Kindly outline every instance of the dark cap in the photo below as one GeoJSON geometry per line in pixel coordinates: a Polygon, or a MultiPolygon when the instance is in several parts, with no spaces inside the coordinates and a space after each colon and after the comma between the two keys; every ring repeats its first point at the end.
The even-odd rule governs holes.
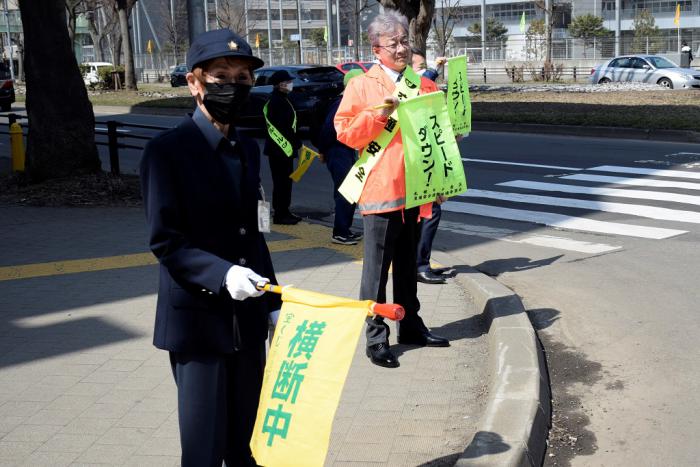
{"type": "Polygon", "coordinates": [[[267,82],[271,85],[276,85],[286,81],[292,81],[293,77],[285,70],[278,70],[273,73],[267,82]]]}
{"type": "Polygon", "coordinates": [[[186,61],[188,70],[192,71],[195,66],[205,61],[216,58],[223,57],[231,57],[245,59],[251,63],[254,70],[261,67],[265,64],[260,58],[253,56],[251,47],[243,38],[233,32],[229,29],[218,29],[205,32],[197,36],[192,43],[188,51],[186,61]]]}

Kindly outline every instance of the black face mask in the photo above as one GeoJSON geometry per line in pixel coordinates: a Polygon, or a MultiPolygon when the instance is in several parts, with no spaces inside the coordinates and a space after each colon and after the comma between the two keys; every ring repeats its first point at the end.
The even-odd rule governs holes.
{"type": "Polygon", "coordinates": [[[230,124],[248,100],[249,94],[252,86],[246,84],[236,83],[226,83],[222,84],[212,83],[204,83],[206,93],[203,98],[203,105],[212,117],[218,122],[224,124],[230,124]]]}

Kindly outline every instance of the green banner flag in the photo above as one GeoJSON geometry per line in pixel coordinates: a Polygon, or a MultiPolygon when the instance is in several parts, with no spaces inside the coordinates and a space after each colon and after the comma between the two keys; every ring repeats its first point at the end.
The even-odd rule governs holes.
{"type": "Polygon", "coordinates": [[[406,209],[434,201],[438,195],[453,196],[464,192],[467,188],[465,175],[460,153],[457,145],[448,113],[443,92],[439,91],[418,96],[401,103],[397,109],[400,122],[405,161],[406,189],[406,209]]]}
{"type": "Polygon", "coordinates": [[[470,133],[471,129],[471,103],[469,93],[469,87],[467,73],[467,56],[460,56],[448,59],[448,89],[447,93],[449,116],[452,123],[453,132],[457,135],[466,135],[470,133]]]}

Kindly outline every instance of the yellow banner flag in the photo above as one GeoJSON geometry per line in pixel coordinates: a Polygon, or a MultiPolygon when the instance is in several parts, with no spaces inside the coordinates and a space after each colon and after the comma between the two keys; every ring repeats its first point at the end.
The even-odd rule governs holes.
{"type": "Polygon", "coordinates": [[[282,292],[283,305],[268,356],[254,430],[250,445],[256,461],[260,466],[322,466],[327,452],[333,419],[369,306],[370,302],[353,300],[287,287],[282,292]]]}
{"type": "Polygon", "coordinates": [[[289,176],[294,182],[298,182],[301,178],[306,172],[312,163],[315,158],[319,157],[319,153],[316,152],[304,145],[301,149],[298,164],[296,170],[289,176]]]}
{"type": "Polygon", "coordinates": [[[677,2],[676,9],[674,20],[674,24],[678,26],[680,25],[680,14],[681,16],[680,8],[680,4],[678,3],[677,2]]]}

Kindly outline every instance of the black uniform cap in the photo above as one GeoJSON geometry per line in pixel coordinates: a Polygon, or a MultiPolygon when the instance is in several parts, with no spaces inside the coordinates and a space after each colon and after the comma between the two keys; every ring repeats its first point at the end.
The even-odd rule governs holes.
{"type": "Polygon", "coordinates": [[[292,81],[293,77],[285,70],[279,70],[274,72],[268,80],[268,84],[272,85],[276,85],[286,81],[292,81]]]}
{"type": "Polygon", "coordinates": [[[205,61],[216,58],[223,57],[232,57],[244,59],[250,62],[254,70],[261,67],[265,64],[260,58],[253,56],[251,47],[244,39],[229,29],[218,29],[205,32],[197,36],[192,43],[188,51],[186,62],[188,70],[192,71],[195,66],[205,61]]]}

